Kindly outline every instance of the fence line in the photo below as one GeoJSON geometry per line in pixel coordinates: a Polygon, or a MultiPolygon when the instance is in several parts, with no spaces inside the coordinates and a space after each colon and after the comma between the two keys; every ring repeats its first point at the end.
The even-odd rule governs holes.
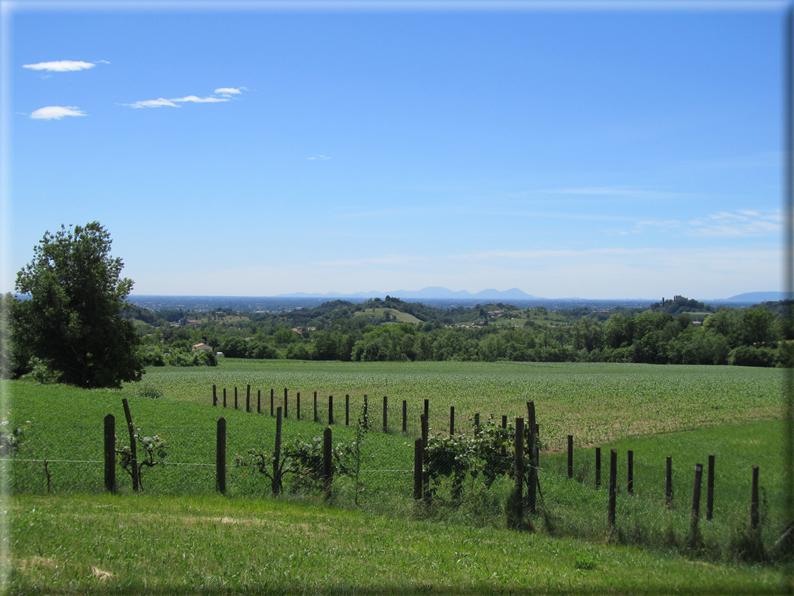
{"type": "MultiPolygon", "coordinates": [[[[33,459],[11,458],[0,458],[0,462],[16,462],[61,463],[104,463],[104,460],[78,460],[56,459],[33,459]]],[[[157,466],[208,466],[213,467],[217,464],[185,462],[158,462],[157,466]]]]}

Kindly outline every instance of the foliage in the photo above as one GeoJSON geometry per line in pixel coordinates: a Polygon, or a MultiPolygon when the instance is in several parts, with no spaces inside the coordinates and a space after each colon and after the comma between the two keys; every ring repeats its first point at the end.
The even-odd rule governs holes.
{"type": "Polygon", "coordinates": [[[157,386],[148,384],[141,384],[137,390],[138,395],[145,398],[156,399],[162,398],[164,394],[161,388],[157,386]]]}
{"type": "MultiPolygon", "coordinates": [[[[140,379],[144,365],[136,350],[141,341],[133,325],[119,314],[132,288],[132,281],[120,276],[123,265],[121,259],[110,257],[111,240],[109,233],[96,221],[83,226],[63,227],[54,234],[47,232],[34,250],[34,259],[17,274],[16,291],[30,295],[30,299],[18,302],[13,309],[14,321],[14,342],[27,345],[31,353],[60,375],[63,382],[84,387],[119,387],[122,382],[140,379]]],[[[19,371],[28,372],[32,366],[29,362],[19,364],[19,371]]]]}
{"type": "Polygon", "coordinates": [[[15,428],[10,428],[10,422],[6,416],[0,422],[0,456],[4,457],[17,454],[21,445],[28,426],[23,425],[15,428]]]}
{"type": "MultiPolygon", "coordinates": [[[[285,470],[293,475],[292,492],[310,492],[322,489],[323,479],[323,437],[317,436],[311,441],[303,441],[299,439],[295,439],[287,443],[284,450],[285,458],[288,462],[285,470]]],[[[350,453],[350,447],[339,443],[331,449],[332,461],[332,474],[351,474],[348,465],[348,457],[350,453]]]]}
{"type": "Polygon", "coordinates": [[[55,370],[47,363],[35,356],[31,356],[29,362],[30,372],[23,376],[22,379],[30,380],[42,384],[52,384],[57,383],[61,379],[62,375],[59,371],[55,370]]]}
{"type": "MultiPolygon", "coordinates": [[[[140,490],[143,490],[143,467],[150,469],[158,465],[163,465],[168,453],[169,447],[164,438],[158,435],[147,436],[143,434],[141,428],[136,426],[134,437],[136,445],[137,472],[140,490]]],[[[133,478],[134,463],[130,445],[125,445],[123,440],[117,438],[116,454],[118,464],[133,478]]]]}
{"type": "MultiPolygon", "coordinates": [[[[615,308],[596,311],[591,308],[550,309],[540,306],[526,310],[502,303],[440,309],[416,303],[408,303],[387,296],[355,305],[345,301],[331,301],[316,307],[269,313],[236,312],[227,307],[211,315],[197,311],[161,311],[140,315],[141,333],[148,332],[147,342],[156,342],[172,351],[200,342],[219,345],[226,357],[256,359],[329,360],[373,362],[438,361],[594,362],[627,362],[657,364],[729,364],[729,352],[740,346],[762,348],[773,355],[762,361],[769,367],[787,360],[781,353],[780,340],[794,334],[786,332],[785,310],[773,302],[747,309],[716,308],[680,296],[640,309],[615,308]],[[165,322],[163,312],[180,323],[165,322]],[[160,325],[151,328],[152,319],[160,325]]],[[[188,365],[183,358],[172,360],[172,365],[188,365]]],[[[139,317],[131,309],[128,316],[139,317]]]]}

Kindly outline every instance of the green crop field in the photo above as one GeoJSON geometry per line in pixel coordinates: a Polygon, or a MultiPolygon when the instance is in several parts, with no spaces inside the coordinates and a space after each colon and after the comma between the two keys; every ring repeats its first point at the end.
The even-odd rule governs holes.
{"type": "Polygon", "coordinates": [[[785,527],[782,448],[781,370],[734,367],[685,367],[605,364],[268,362],[224,360],[218,368],[152,368],[141,383],[130,383],[120,390],[84,390],[66,386],[10,382],[11,408],[5,414],[12,426],[27,426],[23,445],[8,471],[12,493],[12,587],[15,593],[73,591],[196,591],[306,591],[316,593],[412,590],[458,592],[547,590],[737,592],[772,593],[780,587],[780,559],[773,546],[785,527]],[[417,509],[412,498],[413,443],[425,398],[429,400],[432,432],[448,430],[450,405],[456,408],[456,433],[471,434],[470,415],[526,417],[526,401],[534,400],[545,448],[540,457],[540,513],[530,519],[535,535],[505,531],[504,504],[512,482],[505,476],[486,489],[480,476],[466,479],[461,502],[455,502],[445,481],[439,483],[433,505],[417,509]],[[328,395],[334,395],[333,443],[351,444],[364,395],[369,394],[371,431],[363,438],[360,484],[345,476],[334,478],[332,508],[321,507],[322,493],[308,491],[272,500],[268,481],[252,467],[234,464],[251,449],[272,450],[276,422],[270,415],[270,389],[276,406],[284,406],[284,387],[289,390],[283,439],[314,440],[328,423],[328,395]],[[143,433],[164,436],[170,448],[165,465],[143,472],[144,495],[132,495],[130,478],[117,466],[118,497],[103,496],[103,416],[115,415],[117,437],[128,440],[121,401],[125,396],[143,433]],[[715,520],[700,523],[697,543],[688,544],[693,467],[716,455],[715,520]],[[215,432],[220,415],[228,421],[227,497],[215,497],[215,432]],[[614,532],[606,522],[606,477],[611,447],[619,450],[617,518],[614,532]],[[761,527],[749,531],[750,475],[753,464],[761,467],[761,527]],[[350,554],[337,541],[376,526],[383,535],[350,554]],[[675,497],[668,507],[664,501],[664,457],[673,456],[675,497]],[[412,537],[439,536],[442,531],[451,550],[407,546],[412,537]],[[568,480],[564,447],[568,433],[575,436],[574,478],[568,480]],[[626,493],[626,450],[634,450],[635,495],[626,493]],[[595,488],[594,447],[602,447],[603,487],[595,488]],[[272,553],[278,548],[278,526],[289,554],[269,559],[256,545],[272,553]],[[300,560],[307,566],[334,565],[335,572],[301,574],[300,560]],[[383,395],[389,396],[389,433],[381,432],[383,395]],[[394,554],[393,544],[402,544],[424,563],[394,554]],[[402,400],[408,405],[409,432],[400,433],[402,400]],[[212,384],[221,402],[225,387],[228,408],[212,407],[212,384]],[[468,541],[485,542],[476,562],[468,541]],[[351,397],[350,427],[345,426],[345,394],[351,397]],[[246,412],[246,386],[251,385],[251,412],[246,412]],[[191,553],[174,568],[164,562],[191,553]],[[314,391],[318,396],[318,423],[314,422],[314,391]],[[520,563],[507,554],[523,552],[529,546],[520,563]],[[301,420],[297,420],[297,392],[301,394],[301,420]],[[220,520],[205,527],[193,519],[220,520]],[[125,528],[116,535],[108,529],[116,523],[125,528]],[[411,584],[412,569],[424,569],[411,584]],[[542,554],[557,549],[560,557],[542,554]]]}
{"type": "MultiPolygon", "coordinates": [[[[354,412],[359,410],[363,394],[369,394],[373,420],[382,421],[382,397],[388,396],[390,426],[400,428],[403,399],[407,401],[409,434],[417,435],[424,399],[430,401],[430,426],[438,431],[448,428],[450,407],[454,407],[459,425],[478,412],[482,417],[507,415],[510,419],[526,416],[526,401],[534,401],[543,439],[550,449],[563,449],[568,434],[575,435],[579,444],[592,445],[632,435],[665,432],[755,420],[781,418],[783,369],[718,366],[659,366],[638,364],[528,363],[460,363],[452,362],[368,363],[226,360],[216,368],[149,368],[143,383],[159,388],[171,400],[211,404],[212,384],[231,393],[235,386],[244,393],[246,385],[268,397],[272,388],[280,400],[286,387],[293,402],[297,391],[301,393],[305,405],[317,390],[323,412],[329,395],[335,395],[337,405],[349,394],[354,412]]],[[[125,394],[137,391],[135,385],[126,387],[125,394]]]]}

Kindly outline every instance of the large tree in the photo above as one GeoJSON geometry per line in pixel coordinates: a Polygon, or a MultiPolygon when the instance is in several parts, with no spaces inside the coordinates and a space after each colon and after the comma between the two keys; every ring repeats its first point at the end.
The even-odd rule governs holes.
{"type": "Polygon", "coordinates": [[[83,226],[63,227],[54,234],[47,232],[34,250],[34,259],[18,273],[16,288],[18,292],[30,295],[30,299],[21,301],[15,310],[15,341],[26,342],[32,355],[40,359],[55,372],[60,374],[60,381],[84,387],[118,387],[122,382],[140,379],[143,369],[143,362],[137,351],[140,339],[132,323],[122,318],[120,313],[133,286],[133,281],[121,277],[123,261],[110,255],[111,239],[106,229],[96,221],[83,226]]]}

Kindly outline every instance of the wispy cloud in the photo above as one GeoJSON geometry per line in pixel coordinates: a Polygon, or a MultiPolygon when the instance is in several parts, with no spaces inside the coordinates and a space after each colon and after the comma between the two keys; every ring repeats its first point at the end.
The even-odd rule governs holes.
{"type": "Polygon", "coordinates": [[[174,102],[183,103],[187,102],[192,103],[210,103],[225,102],[230,100],[226,98],[211,97],[200,98],[194,95],[190,95],[182,98],[175,98],[170,101],[174,102]]]}
{"type": "Polygon", "coordinates": [[[624,186],[605,186],[601,187],[583,187],[548,189],[544,189],[530,192],[540,194],[568,195],[589,196],[600,196],[614,198],[618,197],[636,199],[659,199],[690,198],[694,196],[702,196],[691,193],[660,191],[640,189],[624,186]]]}
{"type": "Polygon", "coordinates": [[[194,95],[170,99],[160,98],[152,100],[143,100],[123,105],[133,108],[148,108],[171,107],[181,107],[179,103],[217,103],[230,101],[230,93],[240,93],[240,89],[222,88],[216,90],[215,94],[226,95],[223,97],[209,96],[205,97],[201,97],[194,95]]]}
{"type": "Polygon", "coordinates": [[[217,95],[238,95],[246,88],[243,87],[239,88],[218,88],[213,92],[217,95]]]}
{"type": "Polygon", "coordinates": [[[330,160],[331,158],[327,156],[323,155],[318,155],[320,156],[314,156],[306,158],[309,160],[330,160]]]}
{"type": "Polygon", "coordinates": [[[89,69],[94,67],[95,63],[80,61],[61,60],[63,61],[40,62],[40,63],[23,65],[23,68],[39,71],[62,72],[69,72],[89,69]]]}
{"type": "Polygon", "coordinates": [[[49,120],[54,119],[60,119],[67,116],[86,116],[86,114],[79,108],[72,106],[49,106],[47,107],[41,108],[31,113],[30,118],[35,119],[49,120]]]}
{"type": "Polygon", "coordinates": [[[749,210],[740,210],[734,213],[723,211],[689,222],[690,227],[686,232],[690,236],[713,237],[750,237],[781,233],[783,217],[781,213],[777,212],[764,214],[749,210]]]}
{"type": "Polygon", "coordinates": [[[783,216],[779,212],[762,214],[756,211],[748,210],[738,210],[734,212],[722,211],[704,216],[697,216],[689,220],[654,220],[650,219],[637,221],[633,229],[629,230],[610,230],[620,235],[640,234],[651,228],[663,231],[668,230],[677,230],[682,234],[699,237],[754,237],[780,233],[782,229],[783,216]]]}
{"type": "Polygon", "coordinates": [[[179,106],[171,100],[161,98],[154,100],[149,100],[139,101],[132,104],[122,104],[134,108],[145,108],[170,107],[182,107],[179,106]]]}

